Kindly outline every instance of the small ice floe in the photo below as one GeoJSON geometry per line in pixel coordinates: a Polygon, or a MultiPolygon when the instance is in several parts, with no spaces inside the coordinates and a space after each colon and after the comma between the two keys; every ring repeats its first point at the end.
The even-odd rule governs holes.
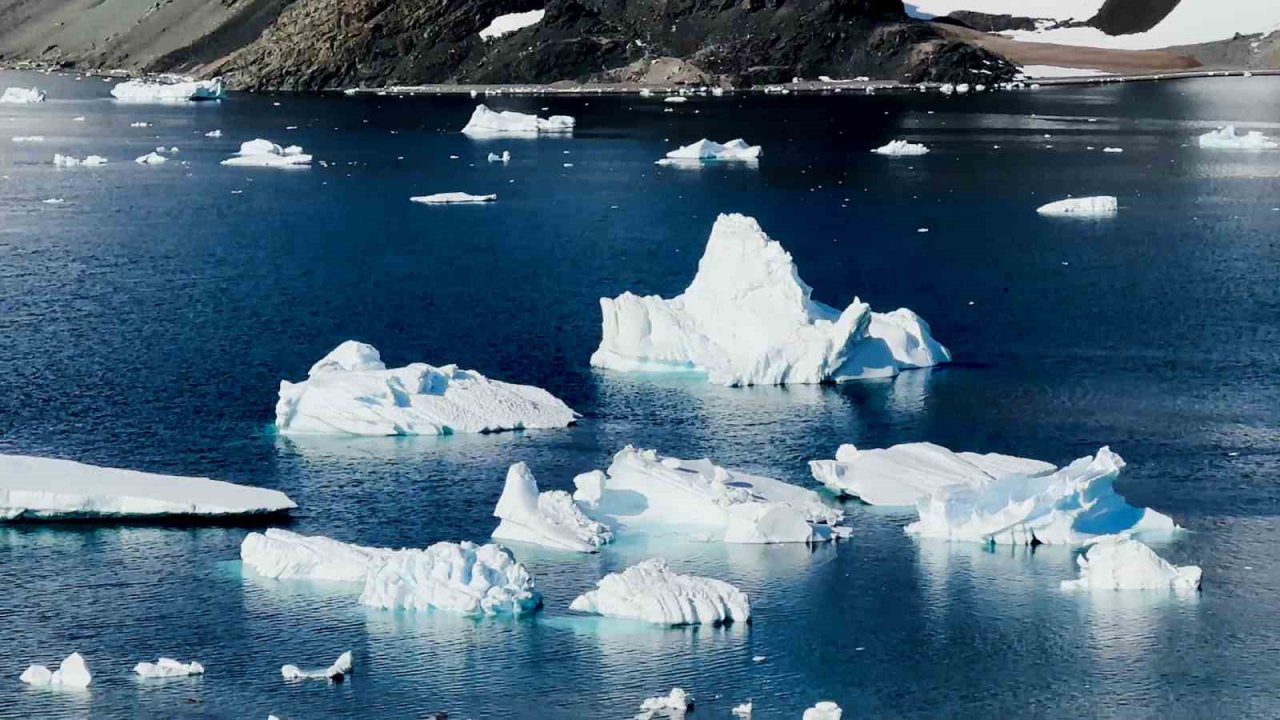
{"type": "Polygon", "coordinates": [[[60,205],[65,203],[65,200],[62,198],[49,198],[42,201],[43,204],[52,205],[60,205]]]}
{"type": "Polygon", "coordinates": [[[1280,147],[1280,143],[1272,140],[1259,131],[1249,131],[1243,134],[1238,133],[1233,125],[1229,125],[1219,129],[1198,136],[1199,147],[1205,149],[1221,149],[1254,150],[1274,149],[1280,147]]]}
{"type": "Polygon", "coordinates": [[[1089,196],[1091,197],[1070,198],[1045,204],[1036,209],[1038,214],[1061,216],[1063,215],[1095,217],[1110,216],[1118,213],[1118,199],[1114,196],[1089,196]]]}
{"type": "Polygon", "coordinates": [[[945,83],[939,86],[939,92],[945,95],[950,95],[954,93],[956,89],[956,85],[949,83],[945,83]]]}
{"type": "Polygon", "coordinates": [[[154,151],[135,159],[135,163],[143,165],[158,165],[167,162],[167,158],[154,151]]]}
{"type": "Polygon", "coordinates": [[[679,720],[685,717],[687,713],[693,709],[694,705],[693,699],[687,692],[680,688],[673,688],[668,695],[649,698],[643,701],[640,708],[640,714],[636,715],[634,720],[655,720],[659,718],[674,720],[679,720]]]}
{"type": "Polygon", "coordinates": [[[757,161],[763,152],[761,146],[752,146],[740,138],[721,143],[705,139],[680,147],[667,153],[664,159],[657,161],[657,165],[672,165],[684,163],[698,163],[712,161],[757,161]]]}
{"type": "Polygon", "coordinates": [[[226,97],[225,87],[220,80],[183,81],[172,82],[161,80],[136,79],[118,84],[110,92],[117,100],[133,102],[176,102],[220,100],[226,97]]]}
{"type": "Polygon", "coordinates": [[[44,136],[12,136],[12,142],[17,143],[41,143],[45,141],[44,136]]]}
{"type": "Polygon", "coordinates": [[[745,702],[732,708],[731,714],[736,717],[748,719],[752,717],[753,709],[753,702],[745,702]]]}
{"type": "Polygon", "coordinates": [[[45,93],[36,88],[32,88],[8,87],[0,97],[0,104],[28,104],[44,102],[46,97],[45,93]]]}
{"type": "Polygon", "coordinates": [[[73,122],[82,123],[86,121],[86,117],[84,116],[78,116],[74,118],[73,117],[73,122]]]}
{"type": "Polygon", "coordinates": [[[221,130],[215,129],[204,134],[205,137],[210,138],[221,138],[223,134],[221,130]]]}
{"type": "Polygon", "coordinates": [[[1062,590],[1085,590],[1096,591],[1119,590],[1172,590],[1176,592],[1192,592],[1199,589],[1202,572],[1199,566],[1174,566],[1158,556],[1152,549],[1142,542],[1122,536],[1108,536],[1099,539],[1077,558],[1080,574],[1078,579],[1062,581],[1062,590]]]}
{"type": "Polygon", "coordinates": [[[167,148],[163,146],[158,146],[155,150],[156,153],[163,154],[167,153],[172,155],[173,154],[178,154],[180,151],[178,147],[174,146],[167,148]]]}
{"type": "Polygon", "coordinates": [[[506,549],[494,544],[438,542],[424,549],[394,549],[363,547],[320,536],[305,536],[274,528],[248,534],[241,546],[241,561],[262,577],[355,583],[364,586],[358,603],[378,609],[439,610],[474,616],[506,614],[520,615],[538,610],[542,600],[528,571],[506,549]]]}
{"type": "Polygon", "coordinates": [[[89,155],[82,159],[67,155],[55,154],[53,160],[53,164],[58,167],[97,166],[107,164],[108,160],[103,157],[95,155],[89,155]]]}
{"type": "Polygon", "coordinates": [[[130,123],[130,128],[148,128],[152,126],[151,123],[143,121],[138,121],[130,123]]]}
{"type": "Polygon", "coordinates": [[[493,539],[528,543],[568,551],[592,553],[613,539],[607,525],[592,520],[582,511],[568,492],[556,490],[540,493],[536,480],[526,464],[520,461],[509,468],[504,487],[493,513],[501,521],[492,534],[493,539]]]}
{"type": "Polygon", "coordinates": [[[463,192],[447,192],[421,196],[412,196],[409,201],[425,204],[469,204],[493,202],[497,200],[497,194],[476,195],[463,192]]]}
{"type": "Polygon", "coordinates": [[[687,98],[683,96],[668,96],[663,99],[664,103],[674,104],[678,104],[687,102],[687,98]]]}
{"type": "Polygon", "coordinates": [[[486,160],[490,163],[499,162],[505,164],[509,162],[511,158],[510,152],[504,150],[501,154],[489,153],[486,160]]]}
{"type": "Polygon", "coordinates": [[[729,583],[714,579],[677,573],[669,569],[664,559],[653,558],[634,565],[621,572],[608,574],[598,582],[597,588],[578,596],[570,605],[571,610],[611,617],[632,619],[663,625],[723,624],[750,621],[750,607],[747,595],[729,583]]]}
{"type": "Polygon", "coordinates": [[[971,88],[968,83],[960,83],[955,85],[955,90],[956,94],[965,94],[969,92],[971,88]]]}
{"type": "Polygon", "coordinates": [[[498,135],[531,136],[548,133],[571,133],[574,129],[576,121],[572,116],[554,115],[544,119],[535,115],[508,111],[494,112],[485,105],[480,103],[475,109],[467,124],[462,130],[464,134],[481,137],[498,135]]]}
{"type": "Polygon", "coordinates": [[[903,140],[893,140],[885,145],[875,148],[871,152],[882,155],[889,156],[917,156],[927,154],[929,151],[928,147],[923,144],[917,143],[913,143],[903,140]]]}
{"type": "Polygon", "coordinates": [[[224,166],[247,167],[294,168],[309,167],[312,161],[312,155],[304,153],[303,148],[296,145],[284,147],[263,139],[256,139],[242,143],[239,152],[234,156],[220,162],[224,166]]]}
{"type": "Polygon", "coordinates": [[[822,701],[817,703],[811,708],[806,709],[801,720],[841,720],[842,716],[842,710],[838,704],[830,701],[822,701]]]}
{"type": "Polygon", "coordinates": [[[73,688],[86,688],[91,682],[92,676],[83,657],[77,651],[62,660],[57,670],[51,672],[46,666],[32,664],[20,676],[21,682],[34,686],[73,688]]]}
{"type": "Polygon", "coordinates": [[[1124,152],[1123,148],[1117,147],[1104,147],[1102,152],[1107,153],[1122,153],[1124,152]]]}
{"type": "Polygon", "coordinates": [[[339,656],[332,665],[324,669],[305,671],[292,664],[286,664],[281,667],[281,675],[287,681],[310,679],[326,679],[340,683],[353,670],[353,659],[351,651],[346,651],[339,656]]]}
{"type": "Polygon", "coordinates": [[[199,662],[193,661],[186,663],[170,658],[161,657],[155,663],[147,662],[140,662],[132,669],[136,674],[147,679],[178,677],[204,674],[204,668],[199,662]]]}
{"type": "Polygon", "coordinates": [[[545,17],[545,8],[526,12],[512,13],[497,16],[484,28],[479,31],[479,35],[482,40],[488,40],[508,34],[540,22],[545,17]]]}

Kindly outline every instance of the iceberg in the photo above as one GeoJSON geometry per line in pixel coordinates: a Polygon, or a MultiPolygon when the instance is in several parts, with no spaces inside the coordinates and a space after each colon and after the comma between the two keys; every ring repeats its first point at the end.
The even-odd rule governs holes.
{"type": "Polygon", "coordinates": [[[492,202],[497,200],[497,194],[474,195],[463,192],[448,192],[422,196],[410,197],[410,201],[425,204],[465,204],[492,202]]]}
{"type": "Polygon", "coordinates": [[[239,152],[233,157],[224,160],[220,163],[226,166],[249,167],[281,167],[285,168],[310,166],[313,156],[304,153],[303,148],[295,145],[284,147],[263,139],[256,139],[242,143],[239,152]]]}
{"type": "Polygon", "coordinates": [[[111,91],[112,96],[119,100],[134,102],[179,102],[213,100],[220,100],[226,98],[226,90],[221,80],[209,80],[170,82],[137,79],[115,85],[111,91]]]}
{"type": "Polygon", "coordinates": [[[636,720],[652,720],[656,718],[683,718],[694,707],[693,699],[681,688],[673,688],[668,695],[649,698],[642,702],[640,714],[636,716],[636,720]]]}
{"type": "Polygon", "coordinates": [[[694,143],[681,147],[666,154],[665,158],[656,162],[659,166],[679,163],[713,161],[756,161],[762,154],[761,146],[752,146],[742,139],[734,139],[722,144],[704,138],[694,143]]]}
{"type": "Polygon", "coordinates": [[[587,515],[619,531],[679,533],[700,539],[747,544],[823,542],[848,536],[848,529],[838,525],[844,520],[843,510],[826,505],[816,492],[777,480],[720,467],[707,460],[684,460],[659,455],[655,450],[640,450],[629,445],[615,455],[607,471],[593,471],[576,476],[574,499],[587,515]]]}
{"type": "Polygon", "coordinates": [[[917,156],[927,154],[929,151],[928,147],[923,144],[917,143],[913,143],[903,140],[893,140],[885,145],[875,148],[871,152],[882,155],[889,156],[917,156]]]}
{"type": "Polygon", "coordinates": [[[280,513],[296,508],[295,503],[280,491],[244,486],[205,478],[161,475],[122,469],[99,467],[61,459],[14,455],[0,455],[0,520],[99,518],[135,518],[181,516],[213,517],[280,513]]]}
{"type": "Polygon", "coordinates": [[[681,295],[671,299],[625,293],[613,299],[602,298],[603,338],[590,360],[592,366],[619,371],[704,373],[712,383],[737,386],[836,382],[896,375],[901,369],[927,367],[951,360],[948,350],[933,339],[928,323],[907,309],[877,314],[857,298],[842,311],[810,299],[811,288],[801,280],[791,257],[779,243],[768,238],[754,219],[736,214],[718,216],[693,281],[681,295]]]}
{"type": "Polygon", "coordinates": [[[1104,535],[1119,534],[1170,535],[1178,528],[1171,518],[1151,509],[1131,507],[1112,485],[1125,465],[1122,457],[1103,446],[1093,457],[1083,457],[1051,474],[1032,476],[1013,474],[973,486],[961,484],[944,487],[917,504],[918,520],[907,526],[906,532],[924,537],[1008,545],[1055,544],[1082,545],[1104,535]]]}
{"type": "Polygon", "coordinates": [[[27,104],[44,102],[46,97],[44,93],[36,88],[29,89],[17,87],[8,87],[0,97],[0,104],[27,104]]]}
{"type": "Polygon", "coordinates": [[[539,492],[535,478],[525,463],[521,462],[511,466],[508,471],[503,492],[493,513],[501,522],[492,534],[493,539],[529,543],[561,550],[591,553],[612,540],[612,534],[605,524],[588,519],[567,491],[539,492]]]}
{"type": "Polygon", "coordinates": [[[484,41],[508,34],[540,22],[545,17],[545,8],[526,12],[511,13],[498,16],[484,28],[479,31],[479,35],[484,41]]]}
{"type": "Polygon", "coordinates": [[[668,96],[662,99],[664,103],[673,104],[679,104],[686,103],[688,99],[686,97],[677,95],[675,96],[668,96]]]}
{"type": "Polygon", "coordinates": [[[1037,213],[1043,215],[1093,217],[1110,216],[1115,214],[1118,210],[1118,199],[1113,196],[1093,196],[1089,197],[1070,198],[1045,204],[1037,208],[1037,213]]]}
{"type": "Polygon", "coordinates": [[[97,166],[103,165],[108,162],[106,158],[95,155],[89,155],[82,159],[71,156],[59,154],[55,154],[53,160],[53,164],[58,167],[97,166]]]}
{"type": "Polygon", "coordinates": [[[60,664],[58,670],[50,672],[44,665],[31,665],[20,675],[20,681],[29,685],[72,688],[86,688],[91,682],[92,676],[83,657],[76,651],[64,659],[60,664]]]}
{"type": "Polygon", "coordinates": [[[17,143],[42,143],[46,139],[42,136],[12,136],[12,142],[17,143]]]}
{"type": "Polygon", "coordinates": [[[143,165],[157,165],[166,163],[168,159],[154,151],[135,159],[135,163],[143,165]]]}
{"type": "Polygon", "coordinates": [[[456,543],[440,542],[423,549],[391,549],[362,547],[319,536],[305,536],[272,527],[264,533],[250,533],[241,544],[241,561],[262,576],[277,579],[302,579],[364,584],[359,603],[379,609],[441,610],[470,615],[522,614],[535,611],[542,603],[529,572],[504,548],[491,544],[479,546],[469,542],[456,543]]]}
{"type": "Polygon", "coordinates": [[[205,137],[210,138],[217,139],[222,137],[222,131],[215,129],[204,134],[205,137]]]}
{"type": "Polygon", "coordinates": [[[327,668],[319,670],[305,671],[292,664],[286,664],[281,667],[281,673],[283,678],[288,681],[308,679],[327,679],[335,681],[341,681],[353,670],[353,659],[351,651],[346,651],[339,656],[332,665],[327,668]]]}
{"type": "Polygon", "coordinates": [[[598,582],[597,588],[579,596],[570,605],[571,610],[611,617],[633,619],[660,625],[722,624],[749,621],[750,609],[747,595],[729,583],[714,579],[676,573],[661,559],[655,558],[640,562],[619,573],[608,574],[598,582]]]}
{"type": "Polygon", "coordinates": [[[1239,134],[1234,126],[1229,125],[1219,129],[1198,136],[1199,147],[1206,149],[1222,149],[1255,150],[1273,149],[1280,147],[1280,143],[1272,140],[1259,131],[1250,131],[1244,134],[1239,134]]]}
{"type": "Polygon", "coordinates": [[[510,152],[504,150],[500,155],[495,153],[490,153],[486,156],[489,163],[500,162],[504,164],[508,163],[511,158],[510,152]]]}
{"type": "Polygon", "coordinates": [[[895,506],[912,506],[948,485],[978,486],[1012,475],[1033,477],[1054,472],[1057,466],[1040,461],[999,454],[958,453],[932,443],[921,442],[895,445],[888,448],[860,450],[851,444],[840,445],[833,460],[816,460],[809,463],[811,473],[816,480],[837,494],[855,497],[870,505],[895,506]]]}
{"type": "Polygon", "coordinates": [[[476,136],[499,135],[537,135],[541,133],[565,133],[572,132],[575,126],[575,119],[569,116],[555,115],[545,119],[532,115],[509,111],[494,112],[485,105],[480,103],[475,109],[469,121],[461,131],[465,134],[476,136]]]}
{"type": "Polygon", "coordinates": [[[838,704],[830,701],[822,701],[817,703],[811,708],[805,710],[802,720],[841,720],[842,716],[842,710],[838,704]]]}
{"type": "Polygon", "coordinates": [[[441,435],[523,429],[560,428],[572,424],[578,416],[567,404],[540,388],[491,380],[473,370],[463,370],[454,365],[435,367],[421,362],[388,370],[375,347],[347,340],[311,367],[307,379],[297,383],[281,381],[276,412],[276,427],[280,433],[321,433],[375,436],[406,435],[441,435]]]}
{"type": "Polygon", "coordinates": [[[749,701],[738,705],[732,708],[731,713],[733,716],[741,718],[751,718],[753,713],[753,703],[749,701]]]}
{"type": "Polygon", "coordinates": [[[204,673],[204,667],[198,662],[194,661],[183,663],[175,659],[161,657],[155,663],[147,662],[139,662],[133,669],[137,675],[149,679],[199,675],[204,673]]]}
{"type": "Polygon", "coordinates": [[[1108,536],[1100,539],[1077,558],[1080,574],[1080,578],[1061,582],[1062,590],[1172,590],[1176,592],[1192,592],[1200,588],[1202,570],[1197,566],[1174,566],[1158,556],[1150,547],[1139,541],[1125,537],[1108,536]]]}

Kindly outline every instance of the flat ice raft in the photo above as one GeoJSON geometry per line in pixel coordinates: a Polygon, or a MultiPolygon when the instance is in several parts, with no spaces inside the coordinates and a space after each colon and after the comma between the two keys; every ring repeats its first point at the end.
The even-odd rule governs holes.
{"type": "Polygon", "coordinates": [[[778,242],[769,239],[754,219],[739,214],[719,215],[692,283],[681,295],[671,299],[625,293],[613,299],[602,298],[603,338],[590,360],[594,367],[633,372],[704,372],[712,383],[728,385],[757,385],[837,382],[895,375],[902,369],[928,367],[951,360],[949,350],[933,339],[928,323],[907,308],[879,314],[857,298],[842,311],[810,299],[812,289],[801,280],[791,257],[778,242]]]}
{"type": "Polygon", "coordinates": [[[279,491],[240,485],[204,478],[161,475],[130,470],[99,467],[67,460],[17,455],[0,455],[0,520],[103,518],[135,518],[177,516],[199,516],[214,517],[277,513],[297,508],[295,503],[279,491]]]}
{"type": "Polygon", "coordinates": [[[621,572],[607,575],[598,582],[597,588],[579,596],[569,605],[572,610],[612,617],[626,618],[664,625],[720,624],[749,621],[751,613],[747,595],[729,583],[714,579],[676,573],[662,559],[648,559],[621,572]]]}
{"type": "Polygon", "coordinates": [[[547,118],[510,111],[494,112],[484,104],[480,104],[475,109],[472,116],[462,130],[464,134],[475,136],[498,135],[521,135],[534,136],[547,133],[571,133],[574,129],[576,122],[572,116],[554,115],[547,118]]]}
{"type": "Polygon", "coordinates": [[[1069,198],[1045,204],[1037,208],[1037,213],[1044,215],[1095,217],[1104,217],[1116,214],[1118,210],[1118,199],[1113,196],[1093,196],[1089,197],[1069,198]]]}
{"type": "Polygon", "coordinates": [[[311,367],[306,380],[296,383],[281,381],[276,412],[276,426],[281,433],[321,433],[378,436],[405,435],[439,435],[537,428],[557,428],[571,425],[577,416],[565,403],[541,388],[491,380],[475,371],[458,369],[454,364],[438,367],[416,362],[401,368],[386,368],[377,349],[365,343],[346,341],[311,367]]]}
{"type": "Polygon", "coordinates": [[[137,79],[118,84],[112,88],[111,95],[119,100],[134,102],[179,102],[213,100],[220,100],[226,97],[225,87],[220,80],[198,80],[171,82],[137,79]]]}

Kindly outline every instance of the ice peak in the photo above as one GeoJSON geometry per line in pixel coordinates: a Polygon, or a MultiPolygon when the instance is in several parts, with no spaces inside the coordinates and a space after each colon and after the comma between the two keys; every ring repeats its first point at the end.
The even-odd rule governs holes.
{"type": "Polygon", "coordinates": [[[383,370],[387,367],[381,360],[379,351],[371,345],[353,340],[347,340],[340,344],[332,351],[314,364],[307,373],[309,377],[322,373],[340,371],[346,372],[374,370],[383,370]]]}

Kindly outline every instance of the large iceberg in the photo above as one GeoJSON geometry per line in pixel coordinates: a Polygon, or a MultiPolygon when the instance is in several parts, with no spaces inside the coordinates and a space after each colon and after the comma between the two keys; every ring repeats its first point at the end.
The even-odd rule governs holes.
{"type": "Polygon", "coordinates": [[[265,139],[256,139],[242,143],[239,152],[234,156],[224,160],[220,163],[226,166],[249,167],[270,167],[289,168],[310,166],[313,156],[305,153],[301,147],[296,145],[283,147],[265,139]]]}
{"type": "Polygon", "coordinates": [[[933,339],[928,323],[908,309],[877,314],[857,298],[842,311],[810,299],[811,288],[801,280],[791,257],[778,242],[769,239],[754,219],[736,213],[718,216],[694,279],[684,293],[672,299],[626,293],[612,299],[602,297],[603,337],[590,362],[594,367],[637,372],[702,372],[716,384],[738,385],[840,382],[864,378],[893,376],[902,369],[928,367],[951,360],[948,350],[933,339]]]}
{"type": "Polygon", "coordinates": [[[569,606],[572,610],[612,617],[633,619],[663,625],[719,624],[748,621],[751,617],[748,596],[729,583],[714,579],[682,574],[670,570],[664,560],[655,558],[640,562],[619,573],[608,574],[598,582],[597,588],[577,597],[569,606]]]}
{"type": "Polygon", "coordinates": [[[917,143],[913,143],[903,140],[893,140],[885,145],[876,148],[871,151],[872,153],[888,156],[918,156],[926,154],[930,151],[924,144],[917,143]]]}
{"type": "Polygon", "coordinates": [[[199,662],[193,661],[186,663],[170,658],[160,657],[155,663],[147,662],[140,662],[136,664],[133,670],[139,676],[150,679],[200,675],[204,673],[204,667],[199,662]]]}
{"type": "Polygon", "coordinates": [[[707,459],[689,460],[660,456],[655,450],[642,450],[629,446],[617,453],[607,471],[593,471],[576,476],[574,498],[587,515],[612,527],[615,531],[670,532],[708,540],[749,544],[828,541],[848,534],[847,528],[839,527],[844,517],[843,511],[825,504],[816,492],[774,479],[719,467],[707,459]]]}
{"type": "Polygon", "coordinates": [[[305,536],[274,528],[262,533],[250,533],[241,544],[241,560],[263,577],[282,579],[306,579],[364,584],[359,603],[382,609],[442,610],[471,615],[520,614],[536,610],[542,601],[527,570],[504,548],[491,544],[439,542],[424,549],[391,549],[362,547],[319,536],[305,536]]]}
{"type": "Polygon", "coordinates": [[[958,484],[945,487],[919,502],[917,508],[919,519],[905,528],[908,533],[925,537],[1010,545],[1051,544],[1082,545],[1104,535],[1119,534],[1170,535],[1177,527],[1171,518],[1148,508],[1135,508],[1114,490],[1113,484],[1124,465],[1122,457],[1103,446],[1094,457],[1084,457],[1051,474],[1032,476],[1013,474],[976,485],[958,484]]]}
{"type": "Polygon", "coordinates": [[[1088,197],[1070,198],[1045,204],[1037,208],[1037,213],[1044,215],[1064,215],[1098,217],[1114,215],[1118,210],[1118,199],[1114,196],[1092,196],[1088,197]]]}
{"type": "Polygon", "coordinates": [[[742,139],[734,139],[722,144],[705,138],[696,142],[668,152],[664,158],[655,164],[663,165],[683,163],[698,163],[706,161],[756,161],[762,154],[761,146],[752,146],[742,139]]]}
{"type": "Polygon", "coordinates": [[[1276,149],[1280,144],[1272,140],[1259,131],[1249,131],[1243,134],[1238,133],[1234,126],[1228,125],[1217,130],[1208,132],[1199,136],[1198,141],[1199,147],[1206,149],[1226,149],[1253,150],[1276,149]]]}
{"type": "Polygon", "coordinates": [[[458,369],[455,365],[436,367],[421,362],[388,370],[376,348],[364,343],[347,340],[311,367],[306,380],[296,383],[281,381],[276,409],[276,428],[283,433],[322,433],[379,436],[402,435],[440,435],[522,429],[568,427],[578,415],[564,403],[543,389],[491,380],[475,371],[458,369]]]}
{"type": "Polygon", "coordinates": [[[562,133],[573,132],[576,120],[570,116],[554,115],[544,119],[533,115],[509,111],[494,112],[483,103],[476,107],[462,132],[474,136],[499,135],[536,135],[542,133],[562,133]]]}
{"type": "Polygon", "coordinates": [[[212,100],[220,100],[226,97],[226,90],[221,80],[210,80],[167,82],[153,80],[135,79],[115,85],[111,92],[112,96],[119,100],[137,102],[178,102],[212,100]]]}
{"type": "Polygon", "coordinates": [[[1174,566],[1158,556],[1151,548],[1139,541],[1125,537],[1108,536],[1091,545],[1086,552],[1076,559],[1081,573],[1079,578],[1061,582],[1063,590],[1142,590],[1153,589],[1187,592],[1199,589],[1202,571],[1199,566],[1174,566]]]}
{"type": "Polygon", "coordinates": [[[809,463],[812,476],[835,493],[855,497],[870,505],[911,506],[948,485],[979,486],[1010,475],[1038,476],[1056,471],[1056,466],[1046,462],[993,453],[987,454],[956,452],[932,443],[922,442],[902,444],[882,449],[859,449],[850,444],[840,445],[833,460],[816,460],[809,463]]]}
{"type": "Polygon", "coordinates": [[[353,657],[351,651],[345,651],[327,668],[316,670],[303,670],[296,665],[286,664],[281,667],[281,675],[285,680],[326,679],[336,681],[341,681],[353,670],[353,657]]]}
{"type": "Polygon", "coordinates": [[[34,87],[29,89],[17,87],[8,87],[0,97],[0,104],[27,104],[45,102],[45,93],[34,87]]]}
{"type": "Polygon", "coordinates": [[[67,460],[17,455],[0,455],[0,520],[190,516],[212,517],[280,513],[296,508],[295,503],[279,491],[240,485],[205,478],[173,476],[94,466],[67,460]]]}
{"type": "Polygon", "coordinates": [[[74,688],[86,688],[91,682],[92,676],[83,657],[77,651],[63,659],[55,672],[42,665],[31,665],[20,675],[20,681],[29,685],[74,688]]]}
{"type": "Polygon", "coordinates": [[[492,534],[493,539],[521,542],[576,552],[594,552],[612,539],[612,534],[605,524],[589,519],[574,501],[571,495],[564,491],[539,492],[536,480],[526,464],[522,462],[511,465],[508,471],[503,492],[492,514],[502,521],[492,534]]]}

